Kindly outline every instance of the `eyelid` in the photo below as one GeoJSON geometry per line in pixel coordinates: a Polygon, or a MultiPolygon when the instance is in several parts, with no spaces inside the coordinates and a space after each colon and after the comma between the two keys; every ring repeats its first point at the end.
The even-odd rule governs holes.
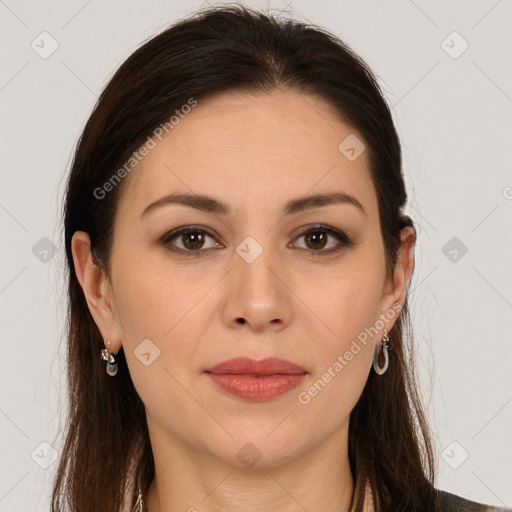
{"type": "Polygon", "coordinates": [[[299,228],[299,231],[295,238],[307,233],[317,230],[323,230],[338,235],[349,241],[349,237],[342,231],[329,225],[323,224],[310,224],[303,227],[299,228]]]}
{"type": "Polygon", "coordinates": [[[168,241],[184,233],[198,231],[203,232],[207,234],[213,238],[219,238],[217,234],[212,230],[202,225],[186,225],[172,230],[163,235],[161,238],[162,241],[168,241]]]}

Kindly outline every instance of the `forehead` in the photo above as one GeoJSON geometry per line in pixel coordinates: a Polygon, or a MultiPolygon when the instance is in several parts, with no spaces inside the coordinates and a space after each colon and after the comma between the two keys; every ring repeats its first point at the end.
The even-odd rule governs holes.
{"type": "Polygon", "coordinates": [[[141,206],[172,192],[206,193],[218,197],[231,204],[235,210],[272,204],[278,205],[301,195],[339,190],[357,197],[370,211],[375,208],[376,198],[370,176],[367,151],[363,151],[356,159],[349,159],[340,148],[341,142],[356,137],[362,142],[362,136],[341,120],[330,104],[317,97],[294,92],[275,91],[271,93],[248,94],[239,92],[219,94],[198,102],[188,113],[175,118],[173,128],[160,139],[153,138],[155,145],[127,177],[120,204],[141,206]]]}

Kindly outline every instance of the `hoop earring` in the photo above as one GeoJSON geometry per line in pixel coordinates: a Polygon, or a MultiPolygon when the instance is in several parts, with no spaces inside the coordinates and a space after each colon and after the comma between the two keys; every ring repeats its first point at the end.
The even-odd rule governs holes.
{"type": "MultiPolygon", "coordinates": [[[[106,370],[107,374],[113,377],[117,374],[118,367],[117,362],[117,355],[110,353],[108,349],[104,348],[101,352],[101,359],[106,361],[106,370]]],[[[111,342],[110,339],[107,344],[109,346],[111,342]]]]}
{"type": "Polygon", "coordinates": [[[388,351],[392,349],[391,345],[389,342],[389,333],[384,328],[384,336],[381,343],[383,355],[384,355],[384,366],[381,368],[379,364],[380,346],[377,346],[373,357],[373,367],[375,372],[379,375],[384,374],[388,368],[389,360],[388,351]]]}

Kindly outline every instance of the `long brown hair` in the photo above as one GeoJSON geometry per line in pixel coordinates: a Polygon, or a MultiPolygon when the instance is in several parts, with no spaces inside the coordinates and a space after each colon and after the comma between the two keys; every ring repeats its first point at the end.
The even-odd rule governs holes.
{"type": "MultiPolygon", "coordinates": [[[[369,156],[371,176],[377,194],[381,231],[385,252],[387,273],[391,276],[397,260],[401,228],[414,223],[403,212],[407,199],[402,171],[400,144],[389,109],[375,77],[363,61],[342,41],[322,28],[293,20],[285,20],[234,4],[205,9],[177,22],[142,45],[120,67],[102,92],[77,145],[67,186],[64,213],[65,244],[68,268],[69,303],[67,356],[69,388],[69,416],[64,444],[53,489],[51,508],[52,512],[77,511],[116,512],[134,504],[134,487],[139,480],[145,494],[154,476],[154,464],[143,405],[131,380],[122,348],[119,352],[119,369],[116,378],[108,377],[99,357],[104,342],[90,313],[74,270],[71,248],[72,235],[78,230],[89,233],[95,263],[108,273],[116,206],[125,183],[121,180],[105,195],[97,191],[126,163],[154,131],[192,98],[199,102],[212,94],[231,91],[252,91],[269,92],[279,89],[314,95],[328,101],[335,113],[363,136],[369,156]]],[[[364,475],[369,480],[376,511],[435,510],[434,467],[433,452],[426,419],[421,407],[415,380],[411,330],[407,300],[390,334],[392,348],[388,372],[381,376],[371,372],[361,396],[350,416],[349,459],[353,475],[364,475]]]]}

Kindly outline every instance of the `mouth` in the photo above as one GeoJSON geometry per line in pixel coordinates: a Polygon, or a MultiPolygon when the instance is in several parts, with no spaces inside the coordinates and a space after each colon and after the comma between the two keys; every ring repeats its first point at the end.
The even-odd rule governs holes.
{"type": "Polygon", "coordinates": [[[251,375],[243,374],[215,374],[207,372],[208,377],[223,390],[228,393],[249,401],[268,401],[290,391],[300,385],[308,373],[294,374],[251,375]]]}
{"type": "Polygon", "coordinates": [[[303,367],[286,360],[274,358],[269,358],[258,361],[243,357],[225,361],[209,369],[205,372],[211,380],[224,391],[230,394],[249,401],[267,401],[277,397],[299,386],[308,373],[303,367]]]}
{"type": "Polygon", "coordinates": [[[245,357],[238,357],[220,363],[205,372],[212,374],[226,374],[252,376],[290,375],[299,375],[308,372],[302,366],[286,360],[277,358],[268,358],[261,360],[255,360],[245,357]]]}

